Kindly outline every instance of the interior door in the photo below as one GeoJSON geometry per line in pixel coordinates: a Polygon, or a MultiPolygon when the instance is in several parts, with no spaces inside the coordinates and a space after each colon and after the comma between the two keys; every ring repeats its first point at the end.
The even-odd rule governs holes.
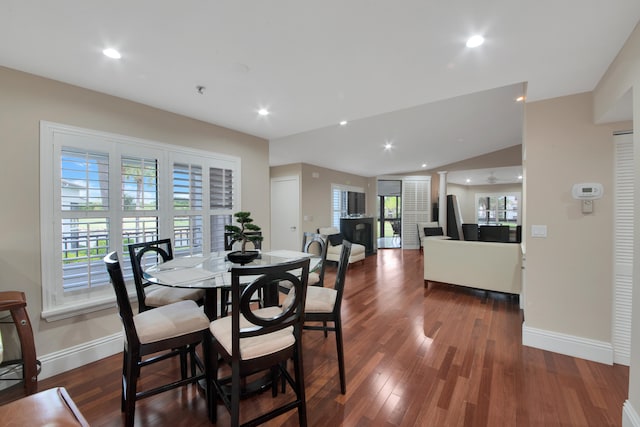
{"type": "Polygon", "coordinates": [[[300,250],[301,245],[300,224],[300,185],[298,176],[290,176],[271,179],[271,250],[300,250]]]}

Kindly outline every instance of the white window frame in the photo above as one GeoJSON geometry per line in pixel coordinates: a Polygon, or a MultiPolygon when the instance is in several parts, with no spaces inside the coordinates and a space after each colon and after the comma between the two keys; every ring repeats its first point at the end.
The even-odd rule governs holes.
{"type": "Polygon", "coordinates": [[[61,220],[63,216],[60,205],[61,197],[61,187],[60,154],[63,147],[77,148],[83,150],[105,153],[109,154],[109,211],[104,214],[110,218],[110,229],[109,250],[117,250],[121,261],[128,261],[128,253],[123,254],[122,218],[131,216],[135,211],[126,211],[122,209],[121,156],[153,157],[158,159],[158,205],[157,209],[159,236],[174,236],[173,216],[182,212],[173,209],[173,162],[178,161],[201,165],[203,172],[203,208],[201,212],[203,221],[203,250],[205,254],[210,252],[209,218],[213,215],[230,215],[241,209],[241,159],[237,157],[201,150],[49,122],[40,121],[40,186],[42,309],[42,317],[49,322],[103,309],[113,307],[115,300],[115,295],[111,286],[106,286],[63,292],[61,267],[62,239],[61,220]],[[222,209],[211,209],[209,199],[209,183],[208,174],[211,167],[233,170],[233,206],[222,209]]]}
{"type": "MultiPolygon", "coordinates": [[[[474,221],[477,221],[479,206],[479,199],[482,198],[493,197],[491,198],[511,197],[515,197],[518,202],[517,216],[517,220],[515,224],[508,222],[504,225],[512,224],[510,225],[521,225],[522,217],[521,211],[522,205],[522,198],[520,192],[496,192],[494,193],[475,193],[475,202],[474,221]]],[[[496,223],[501,223],[496,218],[496,223]]]]}
{"type": "Polygon", "coordinates": [[[332,220],[332,226],[339,230],[340,228],[340,218],[347,217],[348,215],[348,207],[345,201],[344,205],[335,206],[334,201],[334,191],[349,192],[353,192],[366,193],[362,187],[358,187],[332,183],[331,186],[330,201],[331,199],[331,211],[330,216],[332,220]]]}

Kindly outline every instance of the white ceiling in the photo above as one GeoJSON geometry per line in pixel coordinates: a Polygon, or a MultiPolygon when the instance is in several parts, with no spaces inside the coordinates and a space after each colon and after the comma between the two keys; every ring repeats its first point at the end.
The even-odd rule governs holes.
{"type": "Polygon", "coordinates": [[[446,176],[447,182],[467,186],[474,186],[500,184],[509,184],[522,183],[522,166],[512,166],[510,167],[500,167],[484,169],[476,169],[461,171],[454,171],[448,172],[446,176]]]}
{"type": "Polygon", "coordinates": [[[528,102],[592,90],[640,19],[640,0],[485,1],[365,0],[306,2],[290,0],[253,1],[221,0],[184,0],[180,2],[150,0],[93,2],[84,0],[0,0],[0,65],[102,92],[269,139],[271,165],[305,162],[366,176],[416,171],[425,161],[430,169],[521,143],[522,105],[513,99],[526,91],[528,102]],[[485,36],[486,44],[474,50],[464,47],[465,39],[476,32],[485,36]],[[107,46],[121,50],[122,60],[110,60],[100,53],[107,46]],[[261,106],[272,111],[266,118],[256,115],[261,106]],[[385,141],[394,144],[389,152],[381,149],[385,141]],[[350,120],[346,127],[336,125],[340,120],[350,120]],[[197,85],[206,87],[202,95],[196,91],[197,85]]]}

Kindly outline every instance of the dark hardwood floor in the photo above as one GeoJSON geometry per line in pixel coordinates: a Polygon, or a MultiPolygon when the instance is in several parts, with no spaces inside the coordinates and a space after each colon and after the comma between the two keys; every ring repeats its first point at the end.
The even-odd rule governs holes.
{"type": "MultiPolygon", "coordinates": [[[[386,249],[349,268],[343,307],[347,378],[347,395],[340,395],[334,335],[325,340],[321,332],[304,331],[304,358],[309,426],[621,426],[622,406],[628,394],[628,367],[609,366],[521,346],[522,315],[516,301],[499,294],[490,295],[441,284],[424,285],[422,255],[416,250],[386,249]]],[[[64,385],[92,426],[121,426],[120,385],[121,355],[116,355],[86,366],[39,382],[39,390],[64,385]]],[[[136,426],[208,426],[205,401],[195,386],[189,386],[137,402],[136,426]]],[[[243,401],[242,416],[246,418],[274,404],[270,392],[243,401]]],[[[177,374],[176,363],[166,362],[162,368],[143,371],[142,386],[177,374]]],[[[297,426],[297,413],[289,412],[268,425],[297,426]]],[[[230,425],[226,409],[219,405],[218,426],[230,425]]],[[[330,267],[325,281],[332,284],[336,267],[330,267]]],[[[275,400],[290,397],[290,391],[275,400]]]]}

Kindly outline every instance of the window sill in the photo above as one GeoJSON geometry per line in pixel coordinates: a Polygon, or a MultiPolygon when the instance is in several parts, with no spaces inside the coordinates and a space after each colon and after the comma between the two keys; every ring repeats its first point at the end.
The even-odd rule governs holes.
{"type": "Polygon", "coordinates": [[[112,295],[84,301],[74,301],[60,306],[44,309],[41,314],[41,318],[48,322],[52,322],[98,311],[112,308],[116,306],[115,296],[112,295]]]}

